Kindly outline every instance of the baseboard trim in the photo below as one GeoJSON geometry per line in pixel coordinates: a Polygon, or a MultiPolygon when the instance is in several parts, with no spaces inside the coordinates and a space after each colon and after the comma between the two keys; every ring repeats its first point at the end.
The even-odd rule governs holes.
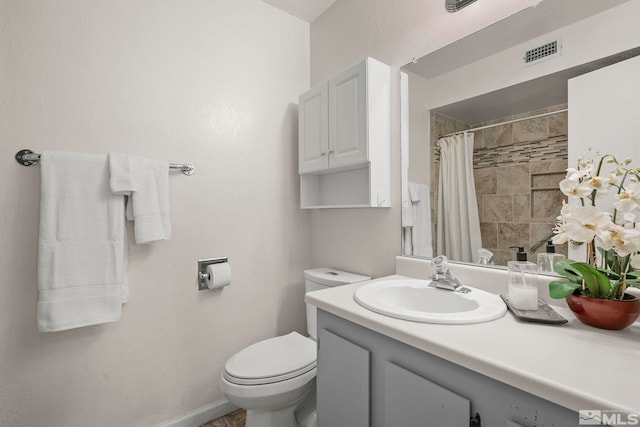
{"type": "Polygon", "coordinates": [[[210,421],[228,414],[238,409],[238,407],[225,399],[197,409],[175,419],[158,424],[156,427],[198,427],[210,421]]]}

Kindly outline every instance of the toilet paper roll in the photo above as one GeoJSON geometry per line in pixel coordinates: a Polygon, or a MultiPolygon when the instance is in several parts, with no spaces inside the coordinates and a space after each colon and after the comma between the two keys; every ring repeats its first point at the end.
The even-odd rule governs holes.
{"type": "Polygon", "coordinates": [[[229,285],[231,282],[231,272],[230,265],[227,261],[226,263],[217,263],[208,265],[206,269],[208,276],[205,280],[206,286],[210,289],[218,288],[229,285]]]}

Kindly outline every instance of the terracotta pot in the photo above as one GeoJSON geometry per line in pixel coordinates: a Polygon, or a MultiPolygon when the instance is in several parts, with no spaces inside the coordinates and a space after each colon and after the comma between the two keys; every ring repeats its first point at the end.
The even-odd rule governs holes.
{"type": "Polygon", "coordinates": [[[638,319],[640,312],[640,298],[625,293],[625,300],[608,300],[595,298],[579,295],[571,295],[566,298],[567,304],[579,320],[588,325],[602,329],[617,330],[623,329],[629,326],[638,319]]]}

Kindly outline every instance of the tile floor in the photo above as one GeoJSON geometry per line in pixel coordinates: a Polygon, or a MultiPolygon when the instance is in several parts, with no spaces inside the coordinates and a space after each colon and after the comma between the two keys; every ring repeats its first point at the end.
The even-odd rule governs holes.
{"type": "Polygon", "coordinates": [[[225,416],[211,421],[201,426],[202,427],[244,427],[246,418],[246,411],[243,409],[239,409],[225,416]]]}

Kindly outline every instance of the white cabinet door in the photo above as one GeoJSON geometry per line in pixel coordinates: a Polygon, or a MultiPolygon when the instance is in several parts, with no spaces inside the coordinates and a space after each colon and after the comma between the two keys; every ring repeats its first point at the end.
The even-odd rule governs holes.
{"type": "Polygon", "coordinates": [[[329,80],[329,166],[333,168],[365,162],[368,158],[367,139],[367,61],[364,61],[329,80]]]}
{"type": "Polygon", "coordinates": [[[304,173],[315,172],[329,168],[328,159],[328,86],[326,82],[303,94],[299,98],[299,173],[304,173]]]}

